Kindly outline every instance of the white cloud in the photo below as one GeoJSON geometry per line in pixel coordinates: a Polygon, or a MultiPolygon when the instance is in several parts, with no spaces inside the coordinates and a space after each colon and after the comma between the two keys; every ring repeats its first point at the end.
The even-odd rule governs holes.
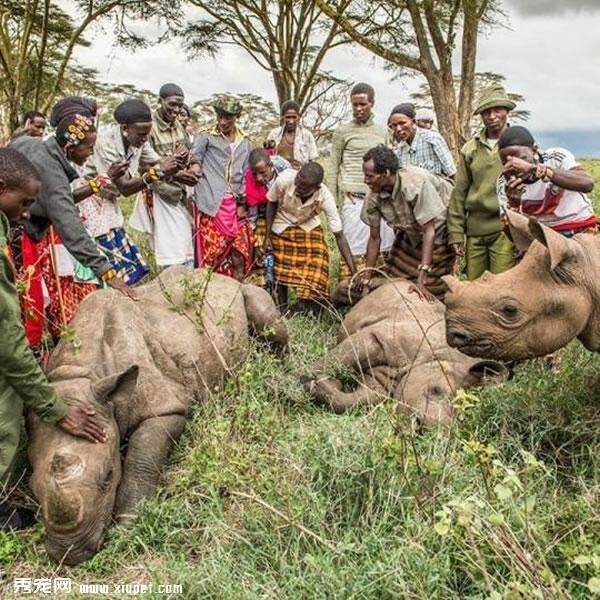
{"type": "MultiPolygon", "coordinates": [[[[526,107],[532,114],[529,126],[534,130],[590,128],[590,124],[600,124],[600,89],[595,58],[600,50],[600,12],[545,15],[511,14],[511,29],[498,29],[481,38],[478,53],[478,70],[499,72],[506,76],[508,89],[526,96],[526,107]]],[[[173,80],[181,85],[192,102],[218,92],[249,92],[276,101],[276,94],[269,74],[256,65],[246,53],[239,49],[228,47],[214,59],[189,60],[177,41],[173,41],[132,53],[112,46],[112,38],[107,32],[97,31],[86,36],[92,43],[91,48],[79,48],[75,56],[83,64],[97,68],[102,79],[117,83],[127,83],[157,91],[162,83],[173,80]]],[[[365,80],[375,87],[377,94],[376,111],[379,121],[383,122],[391,108],[416,88],[421,80],[417,77],[391,83],[382,62],[361,48],[339,48],[328,56],[324,66],[340,76],[354,81],[365,80]]],[[[536,2],[540,11],[548,12],[556,4],[548,0],[513,0],[520,6],[536,2]]],[[[157,25],[143,24],[144,33],[158,35],[157,25]]],[[[578,0],[568,5],[582,7],[600,4],[578,0]]]]}

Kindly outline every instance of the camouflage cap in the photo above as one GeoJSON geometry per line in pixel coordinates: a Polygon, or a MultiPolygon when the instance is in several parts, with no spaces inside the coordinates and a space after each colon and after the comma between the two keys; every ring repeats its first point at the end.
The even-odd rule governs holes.
{"type": "Polygon", "coordinates": [[[503,86],[499,85],[494,85],[482,90],[478,103],[473,114],[478,115],[490,108],[504,108],[510,111],[516,107],[516,103],[508,96],[503,86]]]}
{"type": "Polygon", "coordinates": [[[239,100],[233,97],[227,96],[222,96],[217,99],[213,105],[213,107],[217,113],[222,113],[230,115],[239,116],[242,111],[242,106],[239,100]]]}

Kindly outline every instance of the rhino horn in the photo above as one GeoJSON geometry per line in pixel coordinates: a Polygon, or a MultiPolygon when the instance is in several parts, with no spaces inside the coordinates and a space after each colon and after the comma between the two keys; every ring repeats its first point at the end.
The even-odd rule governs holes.
{"type": "Polygon", "coordinates": [[[71,490],[65,490],[52,477],[50,484],[47,497],[45,503],[45,519],[52,528],[65,531],[75,529],[83,520],[83,502],[80,494],[71,490]]]}
{"type": "Polygon", "coordinates": [[[451,275],[445,275],[441,277],[441,278],[451,292],[457,291],[456,290],[460,284],[460,281],[455,277],[451,275]]]}

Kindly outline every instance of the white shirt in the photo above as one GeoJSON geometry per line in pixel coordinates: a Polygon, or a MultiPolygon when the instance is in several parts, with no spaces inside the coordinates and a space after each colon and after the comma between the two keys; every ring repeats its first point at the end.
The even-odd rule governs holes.
{"type": "MultiPolygon", "coordinates": [[[[314,137],[309,130],[299,125],[296,130],[294,142],[294,159],[303,164],[319,157],[318,151],[314,137]]],[[[280,143],[284,133],[284,126],[272,130],[267,137],[267,141],[274,140],[277,146],[280,143]]]]}
{"type": "MultiPolygon", "coordinates": [[[[521,197],[520,212],[534,217],[541,223],[556,230],[563,231],[589,226],[588,222],[594,218],[594,211],[589,198],[585,193],[563,189],[550,182],[539,181],[527,185],[525,190],[521,197]]],[[[544,152],[539,153],[542,163],[553,169],[568,171],[581,168],[579,164],[572,153],[562,148],[552,148],[544,152]]],[[[497,187],[499,203],[503,212],[508,206],[508,200],[506,192],[506,181],[503,174],[498,179],[497,187]]]]}

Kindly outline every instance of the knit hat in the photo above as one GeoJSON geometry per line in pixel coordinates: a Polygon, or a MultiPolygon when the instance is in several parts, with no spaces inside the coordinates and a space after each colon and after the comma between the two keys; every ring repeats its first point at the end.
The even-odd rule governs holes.
{"type": "Polygon", "coordinates": [[[535,147],[535,140],[529,130],[522,126],[510,126],[501,135],[498,142],[499,149],[512,146],[520,146],[535,147]]]}
{"type": "Polygon", "coordinates": [[[161,99],[163,99],[172,96],[177,96],[184,97],[184,93],[182,89],[179,85],[172,83],[167,83],[162,85],[159,91],[159,95],[161,99]]]}
{"type": "Polygon", "coordinates": [[[435,116],[432,110],[427,108],[421,108],[416,111],[416,114],[415,119],[417,120],[434,121],[435,116]]]}
{"type": "Polygon", "coordinates": [[[242,111],[242,106],[240,102],[236,99],[232,97],[226,96],[222,96],[217,99],[213,105],[213,107],[217,113],[235,116],[239,116],[242,111]]]}
{"type": "Polygon", "coordinates": [[[147,123],[152,121],[152,114],[150,109],[143,101],[136,99],[128,99],[118,105],[113,113],[116,121],[120,124],[147,123]]]}
{"type": "Polygon", "coordinates": [[[509,98],[503,86],[495,85],[487,88],[481,92],[479,100],[473,115],[478,115],[491,108],[504,108],[510,111],[516,107],[516,103],[509,98]]]}
{"type": "Polygon", "coordinates": [[[402,103],[395,106],[391,111],[390,116],[394,114],[402,114],[414,120],[416,115],[414,105],[411,103],[402,103]]]}

